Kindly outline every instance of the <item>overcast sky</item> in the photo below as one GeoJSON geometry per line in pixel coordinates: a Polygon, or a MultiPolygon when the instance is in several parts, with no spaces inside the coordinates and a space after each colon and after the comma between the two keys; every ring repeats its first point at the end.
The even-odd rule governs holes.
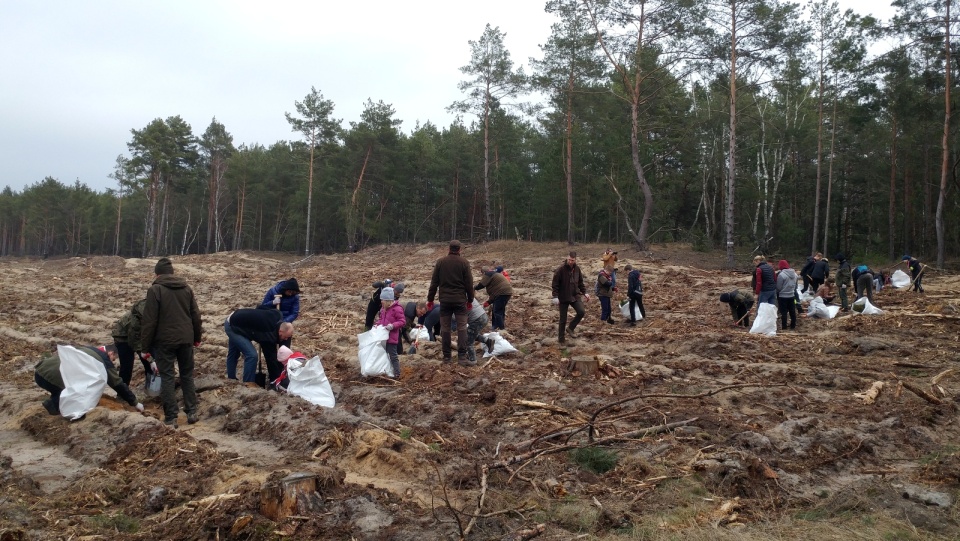
{"type": "MultiPolygon", "coordinates": [[[[0,189],[6,185],[18,191],[49,176],[71,185],[76,179],[98,191],[115,185],[108,177],[119,154],[127,155],[131,129],[141,129],[154,119],[178,115],[191,125],[195,135],[201,135],[214,117],[231,133],[237,146],[297,139],[284,116],[315,87],[335,105],[334,114],[346,126],[358,120],[367,98],[393,105],[404,133],[429,120],[442,129],[454,119],[445,108],[463,96],[456,87],[465,76],[458,70],[470,60],[469,40],[478,40],[487,22],[501,29],[515,65],[528,69],[528,58],[541,56],[539,45],[546,41],[554,19],[543,11],[544,0],[420,0],[288,1],[260,2],[216,0],[145,2],[122,0],[67,0],[23,2],[0,0],[0,189]]],[[[843,0],[840,5],[882,17],[890,16],[886,0],[879,6],[868,0],[843,0]]]]}

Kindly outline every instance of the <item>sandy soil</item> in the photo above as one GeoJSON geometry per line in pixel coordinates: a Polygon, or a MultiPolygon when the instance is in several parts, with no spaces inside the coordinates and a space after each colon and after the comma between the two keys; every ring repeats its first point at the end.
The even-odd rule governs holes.
{"type": "MultiPolygon", "coordinates": [[[[159,402],[149,400],[144,416],[108,396],[84,420],[73,423],[48,415],[39,403],[45,394],[33,384],[33,367],[41,353],[57,343],[107,343],[112,323],[149,287],[155,258],[0,259],[0,481],[0,539],[526,539],[619,538],[628,539],[719,538],[729,531],[741,538],[802,538],[829,526],[840,540],[849,529],[921,539],[960,538],[956,502],[960,481],[957,406],[960,378],[955,372],[941,378],[942,396],[930,381],[958,360],[960,277],[931,273],[923,296],[887,288],[877,295],[881,316],[846,315],[834,320],[801,319],[798,329],[766,338],[735,327],[717,294],[750,284],[746,262],[740,272],[723,271],[720,253],[697,253],[682,246],[655,246],[647,253],[621,247],[621,266],[629,261],[644,272],[648,319],[634,327],[600,323],[598,302],[592,301],[577,337],[559,346],[549,282],[567,250],[566,245],[498,242],[464,248],[477,276],[481,265],[503,263],[511,273],[516,294],[508,306],[506,338],[520,351],[470,367],[441,366],[439,344],[425,344],[417,354],[401,357],[401,381],[360,377],[355,349],[372,282],[389,277],[407,284],[403,301],[425,298],[433,262],[447,251],[445,245],[375,247],[356,254],[309,257],[244,252],[173,258],[176,270],[193,286],[203,314],[205,338],[197,353],[201,423],[170,430],[161,425],[159,402]],[[294,344],[303,353],[320,355],[337,397],[337,408],[325,409],[293,397],[245,387],[224,379],[226,341],[221,322],[233,309],[255,305],[270,286],[295,275],[304,291],[294,344]],[[261,490],[296,471],[319,476],[318,508],[274,523],[260,513],[261,490]],[[572,455],[585,447],[616,452],[615,468],[595,473],[572,455]],[[570,361],[600,358],[609,368],[598,377],[567,372],[570,361]],[[874,405],[854,396],[877,381],[886,383],[874,405]],[[928,401],[908,388],[931,392],[928,401]]],[[[598,268],[603,246],[577,246],[586,273],[598,268]]],[[[142,395],[143,376],[137,368],[132,387],[142,395]]]]}

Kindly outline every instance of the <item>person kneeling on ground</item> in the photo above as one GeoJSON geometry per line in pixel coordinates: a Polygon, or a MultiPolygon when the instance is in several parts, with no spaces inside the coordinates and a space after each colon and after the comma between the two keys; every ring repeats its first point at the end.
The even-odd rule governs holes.
{"type": "Polygon", "coordinates": [[[735,322],[734,325],[739,325],[748,328],[750,327],[750,322],[749,313],[754,304],[754,296],[749,292],[736,289],[728,293],[720,294],[720,301],[729,304],[732,316],[735,322]]]}
{"type": "MultiPolygon", "coordinates": [[[[41,403],[50,415],[60,415],[60,396],[65,386],[60,370],[60,359],[58,353],[54,352],[44,355],[35,368],[35,382],[43,389],[50,393],[50,397],[41,403]]],[[[123,381],[113,363],[117,359],[118,355],[116,347],[112,345],[98,347],[77,347],[78,350],[102,363],[106,369],[107,377],[107,384],[116,392],[118,397],[137,409],[142,413],[144,409],[143,403],[139,403],[136,396],[123,381]]]]}
{"type": "Polygon", "coordinates": [[[282,374],[268,385],[268,390],[275,390],[278,392],[286,392],[289,385],[289,379],[287,369],[289,360],[297,360],[304,363],[307,359],[305,355],[299,351],[295,352],[285,346],[279,346],[277,354],[277,360],[283,367],[282,374]]]}
{"type": "Polygon", "coordinates": [[[824,303],[828,305],[834,300],[835,296],[833,290],[833,286],[835,282],[833,278],[828,278],[826,282],[817,289],[816,293],[816,297],[820,297],[824,303]]]}

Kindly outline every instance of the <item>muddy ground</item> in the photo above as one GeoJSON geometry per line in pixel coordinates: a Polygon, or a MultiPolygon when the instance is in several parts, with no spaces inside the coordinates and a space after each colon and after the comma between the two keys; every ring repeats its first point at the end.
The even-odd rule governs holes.
{"type": "MultiPolygon", "coordinates": [[[[648,319],[634,327],[600,323],[598,302],[592,300],[576,338],[558,346],[549,281],[567,251],[566,245],[496,242],[463,249],[474,268],[501,262],[511,273],[516,294],[508,306],[506,336],[519,352],[481,362],[477,367],[441,366],[439,344],[425,344],[418,354],[403,356],[401,381],[361,377],[355,350],[372,281],[389,277],[407,284],[403,301],[424,299],[434,260],[446,253],[445,244],[375,247],[356,254],[303,257],[245,252],[172,258],[176,269],[193,286],[203,315],[205,338],[196,355],[201,422],[174,430],[162,426],[159,402],[149,401],[144,415],[109,397],[78,423],[51,416],[39,404],[45,394],[32,382],[38,356],[58,343],[107,343],[113,321],[142,296],[153,278],[154,258],[0,259],[0,539],[529,539],[958,539],[960,535],[956,498],[960,495],[960,426],[957,421],[960,373],[941,376],[939,395],[930,380],[958,363],[960,277],[930,271],[924,296],[887,288],[877,296],[881,316],[844,315],[834,320],[801,320],[797,329],[766,338],[734,327],[718,293],[750,285],[746,253],[739,273],[722,269],[722,254],[694,252],[683,246],[655,246],[648,253],[620,247],[621,266],[630,261],[644,272],[648,319]],[[223,319],[235,308],[253,306],[275,282],[295,275],[303,288],[301,317],[296,321],[295,350],[320,355],[338,400],[333,410],[225,380],[223,319]],[[261,514],[261,490],[299,471],[318,476],[318,490],[310,510],[275,522],[261,514]],[[567,372],[569,361],[598,359],[610,366],[600,377],[567,372]],[[856,397],[878,380],[885,384],[875,404],[856,397]]],[[[602,246],[577,246],[585,272],[598,268],[602,246]]],[[[137,364],[132,388],[143,395],[143,376],[137,364]]]]}

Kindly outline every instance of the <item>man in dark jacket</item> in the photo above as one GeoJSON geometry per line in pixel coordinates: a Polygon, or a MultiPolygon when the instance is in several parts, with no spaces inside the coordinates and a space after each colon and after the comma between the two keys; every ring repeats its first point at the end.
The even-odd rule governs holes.
{"type": "Polygon", "coordinates": [[[298,282],[295,277],[290,279],[281,281],[267,291],[259,308],[264,309],[279,309],[283,316],[283,321],[292,322],[297,319],[300,309],[300,290],[298,282]]]}
{"type": "Polygon", "coordinates": [[[628,292],[630,315],[630,325],[634,325],[637,320],[637,311],[639,311],[640,319],[647,318],[643,304],[643,291],[642,278],[639,269],[634,269],[629,263],[624,269],[628,274],[628,292]]]}
{"type": "Polygon", "coordinates": [[[913,286],[912,290],[916,292],[923,293],[924,291],[922,285],[922,275],[924,267],[919,260],[908,255],[904,255],[902,261],[906,262],[911,274],[912,282],[913,286]]]}
{"type": "Polygon", "coordinates": [[[558,341],[561,345],[565,344],[565,332],[571,337],[575,337],[575,329],[584,316],[585,312],[582,300],[589,300],[584,284],[581,270],[577,263],[577,256],[576,252],[571,251],[563,264],[555,271],[552,281],[552,288],[553,304],[558,305],[560,317],[559,322],[558,341]],[[572,305],[576,314],[568,328],[566,324],[568,310],[572,305]]]}
{"type": "Polygon", "coordinates": [[[141,348],[153,353],[161,377],[161,398],[165,416],[164,423],[177,429],[178,406],[175,389],[175,361],[179,372],[184,405],[188,423],[192,424],[198,422],[197,399],[193,378],[194,364],[194,348],[200,345],[202,334],[202,324],[197,302],[191,289],[183,278],[175,275],[172,262],[165,257],[159,260],[155,267],[156,278],[147,292],[142,323],[141,348]]]}
{"type": "Polygon", "coordinates": [[[837,253],[834,258],[838,261],[839,267],[836,274],[836,283],[838,287],[841,301],[841,310],[845,312],[849,311],[849,304],[847,292],[852,283],[852,275],[850,263],[846,259],[844,253],[837,253]]]}
{"type": "MultiPolygon", "coordinates": [[[[44,408],[52,415],[60,415],[59,407],[61,394],[65,386],[60,370],[60,361],[58,353],[51,353],[43,356],[35,368],[35,382],[42,388],[50,393],[50,398],[42,402],[44,408]]],[[[107,374],[107,384],[116,391],[118,397],[143,413],[144,407],[121,379],[113,363],[118,355],[117,350],[112,344],[101,348],[93,347],[77,347],[76,349],[103,363],[107,374]]]]}
{"type": "Polygon", "coordinates": [[[268,381],[275,381],[284,369],[277,357],[277,352],[281,342],[293,337],[293,323],[283,321],[282,314],[278,310],[237,309],[224,321],[224,330],[228,337],[228,350],[226,364],[227,378],[236,379],[237,362],[242,352],[244,359],[242,378],[244,383],[251,387],[256,387],[256,374],[258,354],[252,343],[256,342],[260,345],[268,371],[268,381]]]}
{"type": "MultiPolygon", "coordinates": [[[[426,302],[422,301],[409,301],[404,306],[405,325],[401,333],[401,343],[404,341],[412,346],[407,351],[411,354],[415,353],[416,349],[414,345],[415,340],[409,334],[418,324],[422,325],[427,314],[426,306],[426,302]]],[[[439,316],[436,323],[439,324],[439,316]]]]}
{"type": "Polygon", "coordinates": [[[142,315],[146,300],[142,299],[133,305],[129,311],[116,321],[112,330],[112,334],[119,358],[119,376],[128,386],[132,378],[134,355],[139,357],[145,371],[145,383],[149,385],[149,378],[158,374],[156,363],[151,361],[151,354],[142,350],[141,343],[142,315]]]}
{"type": "Polygon", "coordinates": [[[511,282],[500,273],[493,269],[485,269],[479,282],[473,289],[480,290],[486,288],[488,295],[488,301],[483,304],[484,308],[492,305],[492,318],[491,327],[494,332],[501,330],[505,328],[505,310],[506,306],[513,294],[511,282]]]}
{"type": "Polygon", "coordinates": [[[753,279],[754,293],[757,297],[759,303],[777,304],[776,279],[774,271],[772,267],[763,256],[757,255],[753,261],[756,266],[755,273],[753,279]]]}
{"type": "Polygon", "coordinates": [[[747,291],[743,291],[736,289],[728,293],[720,294],[720,301],[729,304],[732,316],[735,322],[735,325],[739,325],[748,328],[750,327],[750,323],[749,312],[754,304],[754,297],[747,291]]]}
{"type": "Polygon", "coordinates": [[[385,280],[374,282],[371,286],[376,290],[368,303],[365,316],[365,329],[370,330],[382,307],[382,302],[380,296],[383,288],[391,286],[393,282],[390,278],[385,280]]]}
{"type": "Polygon", "coordinates": [[[427,298],[427,311],[433,310],[433,302],[439,290],[441,338],[443,362],[447,363],[451,361],[451,319],[455,316],[458,338],[458,363],[462,365],[470,365],[467,355],[467,348],[473,346],[467,342],[468,315],[474,301],[474,292],[471,268],[469,262],[460,255],[461,243],[457,240],[451,240],[448,255],[437,260],[433,272],[427,298]]]}
{"type": "Polygon", "coordinates": [[[810,273],[810,286],[813,290],[815,294],[824,283],[830,274],[829,269],[829,263],[823,257],[822,253],[817,252],[814,257],[815,262],[810,273]]]}
{"type": "Polygon", "coordinates": [[[805,264],[802,268],[800,272],[800,276],[802,280],[803,286],[800,293],[805,293],[810,286],[810,275],[816,262],[814,256],[808,256],[805,264]]]}

